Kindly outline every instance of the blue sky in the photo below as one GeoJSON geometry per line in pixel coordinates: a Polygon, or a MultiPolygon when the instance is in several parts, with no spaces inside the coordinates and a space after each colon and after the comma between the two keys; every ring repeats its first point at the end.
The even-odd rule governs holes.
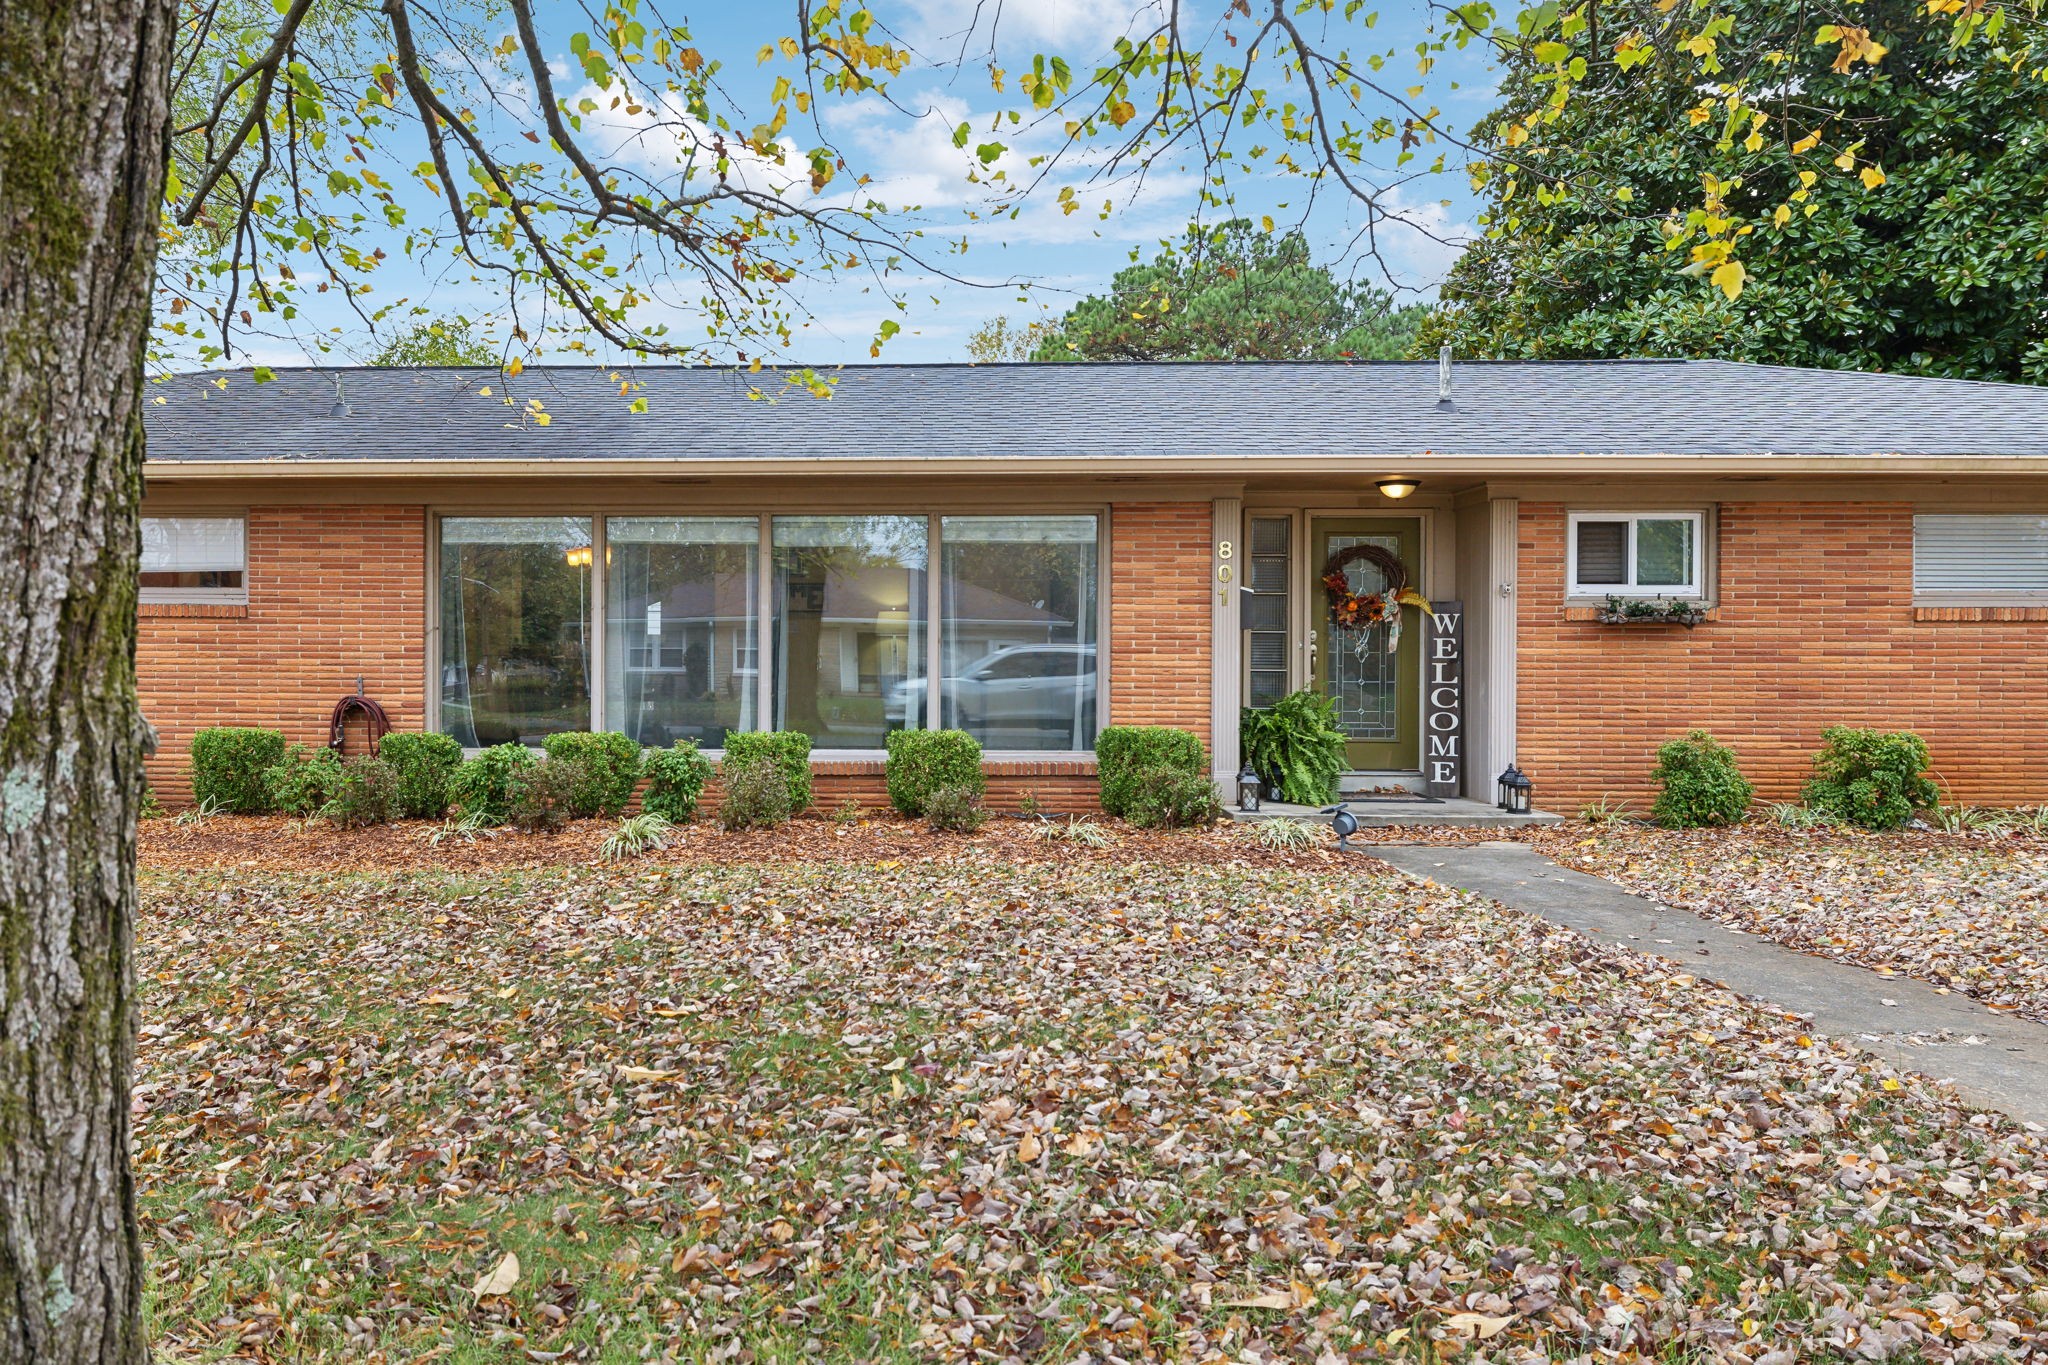
{"type": "MultiPolygon", "coordinates": [[[[888,362],[965,360],[964,339],[982,320],[1001,313],[1019,319],[1058,314],[1077,296],[1102,288],[1136,249],[1149,257],[1162,237],[1178,235],[1198,208],[1196,178],[1167,166],[1103,222],[1098,191],[1086,211],[1062,214],[1049,190],[1016,218],[963,227],[979,192],[964,176],[970,154],[953,147],[952,130],[965,119],[980,132],[1006,100],[990,91],[983,62],[950,63],[978,6],[971,0],[870,0],[878,17],[924,59],[896,79],[891,91],[913,118],[871,99],[825,105],[827,128],[882,199],[920,204],[925,222],[969,236],[970,250],[944,263],[973,284],[914,274],[896,281],[910,308],[903,313],[850,273],[804,291],[810,314],[788,354],[815,364],[865,362],[872,334],[883,317],[897,318],[903,329],[883,350],[888,362]],[[1029,281],[1031,289],[983,287],[1008,280],[1029,281]]],[[[1324,193],[1304,225],[1318,257],[1353,275],[1430,295],[1456,253],[1455,242],[1473,235],[1474,202],[1454,149],[1451,171],[1402,188],[1397,203],[1428,231],[1382,228],[1376,262],[1356,242],[1362,215],[1340,195],[1324,193]]],[[[1036,51],[1060,52],[1082,71],[1132,22],[1133,0],[1009,0],[1002,10],[1000,60],[1015,71],[1036,51]]],[[[789,28],[794,5],[773,1],[666,12],[689,27],[700,50],[727,63],[735,91],[750,95],[772,77],[773,68],[757,68],[754,53],[789,28]]],[[[445,260],[417,264],[400,258],[376,272],[376,296],[386,302],[399,295],[436,313],[502,316],[502,298],[445,260]]],[[[1463,134],[1491,104],[1491,78],[1476,43],[1471,52],[1438,63],[1424,97],[1446,110],[1445,125],[1463,134]]],[[[1354,27],[1349,44],[1394,53],[1386,66],[1392,84],[1415,83],[1413,47],[1424,31],[1422,6],[1391,0],[1371,34],[1354,27]]],[[[1242,213],[1291,225],[1309,201],[1306,181],[1282,177],[1245,177],[1231,187],[1242,213]]],[[[559,45],[558,88],[568,94],[581,79],[568,59],[567,36],[584,23],[580,6],[548,6],[546,41],[559,45]]],[[[622,124],[592,134],[599,150],[658,169],[659,152],[646,150],[644,132],[622,124]]],[[[324,363],[313,348],[287,337],[256,338],[239,362],[324,363]]],[[[408,190],[405,206],[417,223],[446,214],[425,194],[408,190]]],[[[376,349],[358,330],[330,364],[376,349]]],[[[341,322],[330,301],[315,303],[308,321],[323,327],[341,322]]],[[[694,322],[685,306],[671,311],[679,330],[694,322]]]]}

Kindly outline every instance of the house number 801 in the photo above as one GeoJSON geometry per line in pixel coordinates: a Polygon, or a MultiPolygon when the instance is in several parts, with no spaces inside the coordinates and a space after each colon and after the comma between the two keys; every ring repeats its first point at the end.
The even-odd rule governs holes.
{"type": "MultiPolygon", "coordinates": [[[[1217,556],[1220,561],[1216,574],[1217,582],[1222,585],[1229,585],[1233,580],[1233,568],[1228,562],[1232,558],[1233,549],[1232,542],[1222,541],[1217,544],[1217,556]]],[[[1225,586],[1219,588],[1219,603],[1225,605],[1229,603],[1229,588],[1225,586]]]]}

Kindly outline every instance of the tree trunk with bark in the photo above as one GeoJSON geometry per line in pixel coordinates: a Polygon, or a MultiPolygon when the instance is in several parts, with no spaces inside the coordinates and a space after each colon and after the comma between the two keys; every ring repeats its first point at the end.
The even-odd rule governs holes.
{"type": "Polygon", "coordinates": [[[129,1154],[133,1016],[134,833],[147,731],[137,709],[133,666],[143,430],[143,364],[166,152],[171,0],[0,0],[0,1362],[143,1362],[142,1261],[129,1154]]]}

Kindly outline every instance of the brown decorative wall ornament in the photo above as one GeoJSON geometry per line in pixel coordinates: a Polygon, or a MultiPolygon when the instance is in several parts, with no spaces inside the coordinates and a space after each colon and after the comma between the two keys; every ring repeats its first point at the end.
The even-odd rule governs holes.
{"type": "Polygon", "coordinates": [[[1332,629],[1352,633],[1354,652],[1362,659],[1371,646],[1371,632],[1377,627],[1386,627],[1389,653],[1399,649],[1402,623],[1401,606],[1412,606],[1428,612],[1431,605],[1413,587],[1407,566],[1396,554],[1374,544],[1359,544],[1337,551],[1326,563],[1320,581],[1325,589],[1332,629]],[[1379,569],[1388,587],[1383,593],[1355,593],[1350,589],[1347,571],[1351,565],[1363,561],[1379,569]]]}

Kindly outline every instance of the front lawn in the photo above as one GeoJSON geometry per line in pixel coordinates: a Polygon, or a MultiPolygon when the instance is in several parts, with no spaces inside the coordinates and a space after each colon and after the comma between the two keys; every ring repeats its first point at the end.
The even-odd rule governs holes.
{"type": "Polygon", "coordinates": [[[153,1278],[149,1309],[164,1357],[389,1360],[1388,1358],[1749,1360],[2017,1358],[2048,1320],[2048,1155],[2042,1141],[1651,960],[1606,950],[1485,902],[1371,871],[1067,861],[1022,868],[989,857],[938,868],[883,862],[353,875],[146,870],[136,1151],[153,1278]]]}
{"type": "Polygon", "coordinates": [[[1545,831],[1530,840],[1556,859],[1608,879],[1636,893],[1713,918],[1804,951],[1914,978],[1970,995],[1998,1008],[2048,1024],[2048,843],[1997,836],[1964,838],[1908,832],[1872,834],[1844,831],[1788,832],[1760,824],[1723,830],[1661,831],[1630,827],[1545,831]]]}

